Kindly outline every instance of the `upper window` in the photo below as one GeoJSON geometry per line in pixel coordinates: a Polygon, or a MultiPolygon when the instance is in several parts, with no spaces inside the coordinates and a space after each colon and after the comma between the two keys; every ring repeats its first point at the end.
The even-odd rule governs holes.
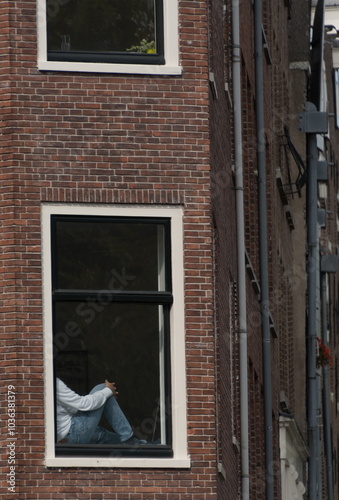
{"type": "Polygon", "coordinates": [[[126,62],[130,61],[135,63],[164,64],[163,43],[163,25],[162,0],[65,0],[59,3],[56,9],[55,0],[47,0],[47,57],[49,61],[96,62],[126,62]]]}
{"type": "Polygon", "coordinates": [[[95,464],[100,459],[119,460],[123,457],[132,461],[158,459],[166,467],[184,456],[185,430],[185,396],[181,386],[184,381],[183,357],[179,352],[183,347],[182,302],[179,298],[182,293],[181,277],[176,278],[181,266],[181,259],[173,255],[181,238],[181,210],[105,210],[99,214],[97,208],[85,210],[74,207],[63,210],[55,206],[45,206],[43,211],[45,251],[45,306],[46,383],[49,387],[45,394],[54,393],[54,398],[47,401],[46,411],[48,415],[48,456],[59,464],[78,465],[81,456],[85,465],[93,465],[91,457],[95,456],[95,464]],[[59,380],[78,395],[84,396],[105,379],[116,383],[119,394],[117,400],[125,422],[122,434],[109,420],[109,410],[98,424],[106,439],[81,438],[78,442],[75,432],[74,409],[70,408],[67,393],[65,402],[58,394],[59,380]],[[62,427],[67,425],[67,419],[72,418],[72,427],[68,426],[64,433],[62,427]],[[174,298],[179,300],[175,309],[174,298]]]}
{"type": "Polygon", "coordinates": [[[39,50],[39,69],[46,69],[81,71],[98,71],[150,73],[178,73],[177,42],[177,0],[38,0],[39,50]]]}

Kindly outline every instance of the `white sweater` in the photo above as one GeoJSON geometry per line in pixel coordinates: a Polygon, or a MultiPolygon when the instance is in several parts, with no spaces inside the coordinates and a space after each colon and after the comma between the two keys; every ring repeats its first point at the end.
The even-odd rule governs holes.
{"type": "Polygon", "coordinates": [[[112,396],[112,391],[107,387],[86,396],[81,396],[76,393],[67,387],[58,377],[56,380],[56,389],[57,395],[56,399],[57,405],[57,441],[63,440],[70,430],[72,417],[79,411],[89,411],[94,410],[103,406],[107,399],[112,396]]]}

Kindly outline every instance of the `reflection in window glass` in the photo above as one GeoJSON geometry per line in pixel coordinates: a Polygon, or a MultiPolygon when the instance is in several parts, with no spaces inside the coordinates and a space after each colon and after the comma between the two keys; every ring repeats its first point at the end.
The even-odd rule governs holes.
{"type": "Polygon", "coordinates": [[[157,12],[159,1],[150,0],[65,0],[58,2],[47,0],[47,42],[49,51],[54,51],[79,53],[99,53],[144,54],[153,55],[159,53],[159,42],[157,34],[160,22],[157,16],[157,12]]]}
{"type": "Polygon", "coordinates": [[[161,263],[158,249],[163,247],[164,231],[162,225],[152,224],[101,222],[95,221],[58,221],[56,229],[57,273],[56,288],[63,289],[90,289],[111,290],[115,289],[134,290],[164,290],[165,282],[159,280],[161,263]]]}

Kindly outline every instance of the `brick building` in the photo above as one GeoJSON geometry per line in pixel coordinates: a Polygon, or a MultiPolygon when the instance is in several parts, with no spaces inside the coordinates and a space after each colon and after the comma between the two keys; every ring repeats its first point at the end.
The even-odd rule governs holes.
{"type": "Polygon", "coordinates": [[[142,3],[141,13],[137,2],[128,2],[129,9],[98,1],[94,10],[90,2],[46,1],[5,2],[1,4],[2,42],[2,166],[1,170],[2,244],[2,382],[16,406],[15,462],[2,478],[2,497],[25,498],[215,498],[217,489],[214,341],[213,270],[210,176],[208,49],[208,6],[206,2],[159,1],[142,3]],[[155,444],[137,448],[131,445],[111,447],[55,444],[55,379],[57,375],[82,394],[107,378],[116,382],[119,392],[119,403],[137,436],[155,444]],[[67,267],[73,277],[63,282],[67,267]],[[115,253],[114,259],[106,263],[107,253],[115,253]],[[115,22],[116,40],[110,37],[115,22]],[[94,18],[98,27],[90,27],[94,18]]]}
{"type": "MultiPolygon", "coordinates": [[[[0,1],[1,99],[1,239],[1,399],[2,453],[1,497],[26,500],[88,499],[103,500],[193,500],[287,498],[293,488],[302,499],[307,485],[306,356],[306,248],[305,189],[300,182],[306,167],[306,136],[298,131],[298,115],[305,107],[308,77],[310,12],[309,2],[265,1],[252,2],[159,0],[118,2],[62,0],[0,1]],[[60,378],[81,396],[106,379],[116,382],[119,393],[118,402],[140,443],[88,443],[59,439],[56,427],[56,379],[60,378]]],[[[322,236],[336,248],[336,226],[322,236]]],[[[328,297],[337,297],[335,275],[330,275],[328,297]]],[[[329,189],[331,204],[336,198],[336,169],[329,189]]],[[[332,386],[336,389],[336,364],[331,372],[332,386]]],[[[335,414],[331,417],[333,436],[337,436],[335,414]]],[[[330,310],[335,332],[335,299],[330,310]]],[[[335,349],[335,333],[330,336],[335,349]]]]}

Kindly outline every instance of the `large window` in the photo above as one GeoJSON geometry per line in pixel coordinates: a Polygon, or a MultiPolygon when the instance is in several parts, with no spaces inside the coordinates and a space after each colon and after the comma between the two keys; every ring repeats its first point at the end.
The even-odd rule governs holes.
{"type": "Polygon", "coordinates": [[[173,65],[177,66],[177,21],[177,0],[38,0],[39,52],[39,69],[62,69],[74,71],[104,71],[151,72],[166,72],[172,65],[172,72],[178,73],[179,69],[174,70],[173,65]]]}
{"type": "MultiPolygon", "coordinates": [[[[175,241],[180,242],[181,211],[157,209],[128,209],[114,210],[93,208],[85,213],[77,207],[45,206],[43,210],[45,251],[45,272],[50,272],[50,279],[45,276],[46,372],[46,385],[54,388],[53,413],[49,402],[48,409],[49,435],[49,456],[59,461],[88,460],[92,457],[113,460],[149,460],[155,457],[166,465],[184,454],[179,439],[185,438],[185,428],[177,419],[185,415],[184,394],[177,382],[184,385],[184,367],[178,350],[183,348],[182,302],[173,312],[175,298],[182,293],[182,278],[175,278],[181,259],[172,254],[179,250],[175,241]],[[118,401],[137,438],[144,442],[141,446],[122,444],[82,444],[58,443],[56,428],[55,381],[58,377],[77,394],[85,395],[96,385],[107,379],[116,383],[119,394],[118,401]],[[179,372],[183,377],[182,381],[176,381],[179,372]]],[[[99,425],[110,428],[104,419],[99,425]]]]}

